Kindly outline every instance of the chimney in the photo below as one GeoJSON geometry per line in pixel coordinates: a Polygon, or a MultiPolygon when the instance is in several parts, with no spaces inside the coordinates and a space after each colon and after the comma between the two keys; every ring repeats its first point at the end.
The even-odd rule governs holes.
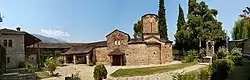
{"type": "Polygon", "coordinates": [[[16,30],[19,31],[22,29],[19,27],[17,27],[16,30]]]}

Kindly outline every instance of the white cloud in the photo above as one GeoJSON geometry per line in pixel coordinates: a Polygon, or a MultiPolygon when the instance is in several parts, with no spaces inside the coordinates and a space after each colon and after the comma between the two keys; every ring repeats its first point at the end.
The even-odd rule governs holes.
{"type": "Polygon", "coordinates": [[[41,33],[42,33],[49,36],[58,37],[66,37],[70,36],[67,31],[66,33],[64,30],[60,29],[41,29],[41,33]]]}

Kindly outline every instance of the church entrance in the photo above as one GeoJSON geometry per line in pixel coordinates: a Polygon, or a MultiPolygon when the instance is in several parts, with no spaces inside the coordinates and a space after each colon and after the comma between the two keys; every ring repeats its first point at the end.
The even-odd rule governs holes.
{"type": "Polygon", "coordinates": [[[109,53],[108,55],[110,56],[111,64],[112,65],[116,66],[120,66],[125,65],[125,55],[124,57],[125,53],[122,52],[118,49],[117,49],[115,50],[114,51],[109,53]]]}
{"type": "Polygon", "coordinates": [[[123,65],[123,55],[116,55],[112,56],[112,65],[117,65],[115,66],[119,65],[123,65]]]}

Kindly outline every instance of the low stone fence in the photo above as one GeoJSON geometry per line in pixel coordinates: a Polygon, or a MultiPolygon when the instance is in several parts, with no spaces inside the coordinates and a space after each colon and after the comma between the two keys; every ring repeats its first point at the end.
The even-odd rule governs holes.
{"type": "Polygon", "coordinates": [[[4,74],[0,76],[0,80],[37,80],[37,77],[35,73],[19,74],[20,73],[7,73],[5,74],[4,74]]]}

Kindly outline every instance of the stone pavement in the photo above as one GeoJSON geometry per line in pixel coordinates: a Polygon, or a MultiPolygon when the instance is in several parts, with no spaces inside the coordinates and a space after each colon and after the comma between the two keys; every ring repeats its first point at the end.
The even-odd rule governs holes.
{"type": "MultiPolygon", "coordinates": [[[[186,68],[173,71],[159,74],[155,74],[146,76],[126,77],[118,78],[110,77],[110,74],[114,72],[119,69],[126,68],[136,68],[149,67],[160,66],[164,66],[174,64],[179,64],[182,62],[178,61],[174,61],[163,64],[155,65],[156,64],[149,65],[145,65],[127,66],[113,66],[105,65],[106,68],[108,72],[108,79],[105,80],[165,80],[170,77],[171,78],[170,74],[169,76],[168,74],[172,72],[193,71],[192,70],[200,69],[198,68],[204,67],[204,65],[197,65],[189,67],[186,68]]],[[[82,80],[93,80],[93,76],[94,66],[91,66],[93,67],[83,64],[76,64],[78,65],[71,64],[67,64],[67,66],[62,67],[58,67],[55,72],[56,73],[60,73],[58,74],[62,76],[57,77],[47,78],[41,80],[64,80],[65,77],[69,77],[72,75],[70,74],[75,74],[79,72],[79,75],[82,80]]]]}

